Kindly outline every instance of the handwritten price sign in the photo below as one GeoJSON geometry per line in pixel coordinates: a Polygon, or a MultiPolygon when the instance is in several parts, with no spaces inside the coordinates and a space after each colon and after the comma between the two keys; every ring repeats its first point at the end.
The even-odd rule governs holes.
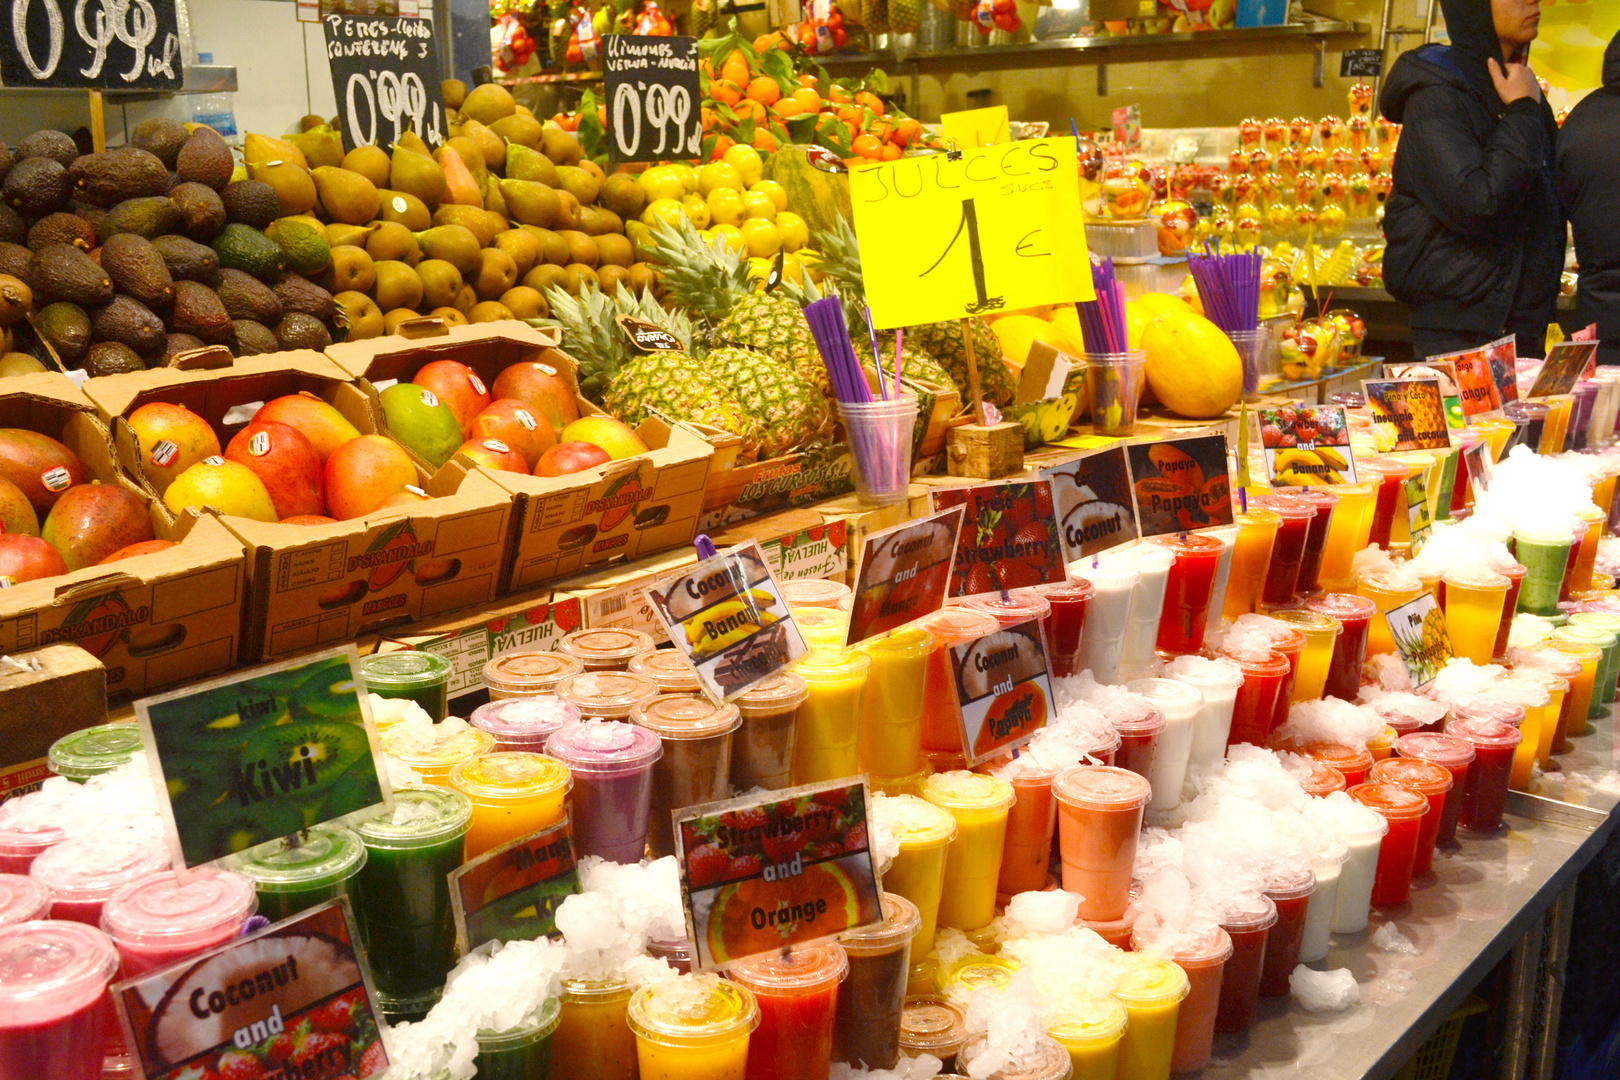
{"type": "Polygon", "coordinates": [[[183,82],[175,0],[51,0],[11,0],[9,25],[0,37],[0,78],[9,87],[43,86],[118,89],[175,89],[183,82]]]}
{"type": "Polygon", "coordinates": [[[407,131],[413,131],[432,148],[444,144],[444,108],[432,23],[414,18],[364,18],[333,14],[322,19],[335,96],[339,106],[345,149],[371,144],[392,145],[407,131]]]}
{"type": "Polygon", "coordinates": [[[696,38],[608,35],[605,40],[604,92],[608,105],[609,152],[612,162],[641,162],[674,158],[695,158],[700,153],[702,133],[698,104],[700,100],[696,38]]]}
{"type": "Polygon", "coordinates": [[[885,328],[954,319],[1012,309],[1093,299],[1072,137],[1013,142],[942,154],[854,166],[851,173],[852,202],[868,299],[876,326],[885,328]]]}

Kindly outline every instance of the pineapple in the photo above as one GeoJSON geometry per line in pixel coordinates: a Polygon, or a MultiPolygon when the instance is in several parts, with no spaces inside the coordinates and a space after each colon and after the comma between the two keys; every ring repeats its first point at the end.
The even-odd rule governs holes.
{"type": "Polygon", "coordinates": [[[625,336],[614,321],[618,315],[627,314],[650,321],[674,335],[689,352],[691,346],[692,328],[685,316],[677,312],[667,312],[647,293],[636,299],[626,287],[609,296],[594,285],[586,284],[577,299],[561,288],[552,285],[546,292],[553,320],[561,326],[564,335],[563,346],[578,361],[578,378],[581,395],[600,405],[617,369],[634,355],[625,336]]]}
{"type": "MultiPolygon", "coordinates": [[[[929,355],[915,347],[908,339],[902,346],[902,382],[913,382],[946,389],[954,389],[954,383],[947,371],[929,355]]],[[[863,334],[851,335],[854,349],[869,382],[874,384],[875,375],[871,344],[863,329],[863,334]]],[[[885,378],[892,378],[894,365],[894,337],[892,333],[879,333],[879,345],[882,352],[885,378]]]]}
{"type": "Polygon", "coordinates": [[[898,34],[913,34],[919,30],[922,11],[922,0],[888,0],[888,21],[891,32],[898,34]]]}
{"type": "Polygon", "coordinates": [[[778,293],[752,292],[740,298],[727,316],[715,325],[710,334],[711,343],[749,348],[785,359],[796,374],[825,397],[831,396],[830,381],[819,351],[802,311],[802,304],[782,296],[778,293]]]}

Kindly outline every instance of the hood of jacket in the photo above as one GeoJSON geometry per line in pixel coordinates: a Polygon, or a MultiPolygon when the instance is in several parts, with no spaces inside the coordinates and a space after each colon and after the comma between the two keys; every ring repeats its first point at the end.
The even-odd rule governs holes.
{"type": "Polygon", "coordinates": [[[1602,71],[1603,85],[1608,91],[1620,93],[1620,32],[1618,31],[1606,49],[1602,71]]]}
{"type": "Polygon", "coordinates": [[[1392,66],[1380,97],[1380,111],[1392,122],[1401,123],[1406,100],[1415,90],[1437,83],[1446,83],[1474,91],[1494,112],[1502,106],[1486,61],[1493,57],[1500,61],[1502,47],[1495,31],[1489,0],[1440,0],[1451,45],[1429,44],[1401,55],[1392,66]]]}

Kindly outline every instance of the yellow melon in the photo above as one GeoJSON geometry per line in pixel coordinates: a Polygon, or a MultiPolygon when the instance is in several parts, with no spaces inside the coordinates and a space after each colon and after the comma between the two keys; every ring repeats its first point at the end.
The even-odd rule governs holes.
{"type": "Polygon", "coordinates": [[[1082,357],[1086,351],[1077,311],[1072,305],[1062,305],[1053,309],[1050,321],[1054,335],[1045,339],[1056,348],[1073,357],[1078,358],[1082,357]]]}
{"type": "Polygon", "coordinates": [[[1055,336],[1053,326],[1043,319],[1028,315],[1009,315],[996,320],[991,326],[1000,341],[1003,355],[1008,361],[1020,367],[1026,363],[1034,341],[1050,341],[1055,336]]]}
{"type": "Polygon", "coordinates": [[[1243,374],[1242,361],[1235,347],[1216,325],[1181,305],[1181,313],[1167,313],[1149,320],[1141,332],[1141,349],[1146,353],[1146,382],[1169,411],[1186,418],[1203,419],[1221,416],[1239,400],[1242,390],[1243,374]]]}

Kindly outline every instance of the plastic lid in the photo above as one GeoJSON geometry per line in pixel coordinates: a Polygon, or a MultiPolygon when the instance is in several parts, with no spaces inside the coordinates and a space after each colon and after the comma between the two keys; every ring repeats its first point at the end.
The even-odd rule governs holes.
{"type": "Polygon", "coordinates": [[[1153,958],[1143,954],[1131,953],[1126,955],[1131,960],[1119,977],[1112,991],[1113,996],[1129,1007],[1133,1005],[1146,1006],[1169,1004],[1181,1001],[1190,990],[1190,982],[1184,971],[1172,961],[1153,958]]]}
{"type": "Polygon", "coordinates": [[[1396,477],[1404,479],[1412,474],[1413,470],[1407,464],[1388,458],[1369,458],[1356,461],[1358,472],[1364,470],[1379,475],[1381,479],[1396,477]]]}
{"type": "Polygon", "coordinates": [[[1514,702],[1476,697],[1457,700],[1450,702],[1452,718],[1480,718],[1493,720],[1517,728],[1523,721],[1526,714],[1525,706],[1514,702]]]}
{"type": "Polygon", "coordinates": [[[899,894],[885,892],[881,897],[885,918],[879,923],[846,931],[839,935],[838,941],[849,956],[863,957],[887,954],[910,942],[921,927],[920,911],[912,902],[899,894]]]}
{"type": "Polygon", "coordinates": [[[614,775],[646,769],[664,755],[663,743],[653,731],[627,722],[593,718],[573,721],[563,726],[550,737],[546,745],[547,754],[563,762],[571,772],[593,776],[614,775]]]}
{"type": "Polygon", "coordinates": [[[650,701],[659,694],[658,684],[646,676],[609,670],[587,672],[561,679],[554,690],[557,696],[576,705],[583,715],[622,719],[630,717],[635,707],[650,701]]]}
{"type": "Polygon", "coordinates": [[[46,820],[46,816],[31,813],[28,799],[18,798],[0,803],[0,852],[15,857],[32,857],[65,839],[66,831],[53,820],[46,820]]]}
{"type": "Polygon", "coordinates": [[[1331,767],[1344,774],[1359,771],[1364,772],[1371,767],[1374,759],[1365,745],[1352,746],[1322,741],[1304,743],[1295,751],[1317,762],[1331,767]]]}
{"type": "Polygon", "coordinates": [[[1167,534],[1149,538],[1149,542],[1163,547],[1176,554],[1209,554],[1218,555],[1226,546],[1216,537],[1195,533],[1167,534]]]}
{"type": "Polygon", "coordinates": [[[514,1027],[500,1032],[482,1029],[476,1032],[479,1054],[493,1054],[528,1046],[548,1037],[560,1023],[560,1001],[554,997],[547,997],[514,1027]]]}
{"type": "Polygon", "coordinates": [[[1316,875],[1310,867],[1278,872],[1267,879],[1264,890],[1265,895],[1273,901],[1296,899],[1310,895],[1316,889],[1316,875]]]}
{"type": "Polygon", "coordinates": [[[1307,487],[1290,491],[1294,498],[1312,503],[1319,514],[1324,508],[1330,510],[1337,506],[1340,496],[1336,491],[1326,487],[1307,487]]]}
{"type": "Polygon", "coordinates": [[[1071,579],[1078,579],[1092,585],[1094,592],[1099,589],[1116,592],[1130,592],[1139,583],[1141,575],[1138,571],[1124,566],[1098,564],[1094,566],[1087,562],[1071,564],[1071,579]]]}
{"type": "Polygon", "coordinates": [[[467,797],[459,792],[438,788],[401,787],[394,791],[393,809],[382,808],[366,819],[351,826],[369,849],[412,849],[439,843],[465,833],[471,818],[471,804],[467,797]]]}
{"type": "Polygon", "coordinates": [[[1011,625],[1023,621],[1044,619],[1050,612],[1050,604],[1045,597],[1031,590],[1013,590],[1005,598],[996,594],[969,597],[962,600],[961,604],[971,609],[984,611],[995,617],[1001,625],[1011,625]]]}
{"type": "MultiPolygon", "coordinates": [[[[1242,902],[1242,906],[1226,912],[1220,920],[1220,926],[1230,934],[1234,933],[1253,932],[1269,928],[1277,922],[1278,914],[1274,901],[1267,895],[1262,894],[1257,897],[1245,897],[1242,902]]],[[[1427,806],[1426,799],[1423,806],[1427,806]]]]}
{"type": "Polygon", "coordinates": [[[729,966],[729,977],[759,994],[770,996],[796,996],[825,990],[828,985],[840,982],[849,968],[845,950],[838,943],[826,943],[755,955],[735,961],[729,966]]]}
{"type": "MultiPolygon", "coordinates": [[[[1511,583],[1508,577],[1489,569],[1481,567],[1458,567],[1444,571],[1441,579],[1450,587],[1478,590],[1506,590],[1511,583]]],[[[1620,626],[1620,619],[1616,619],[1616,624],[1620,626]]]]}
{"type": "Polygon", "coordinates": [[[566,1000],[587,1003],[596,1002],[617,997],[629,997],[633,989],[627,980],[616,976],[601,980],[576,979],[566,978],[562,979],[560,984],[562,997],[566,1000]]]}
{"type": "Polygon", "coordinates": [[[649,634],[634,629],[617,627],[601,627],[575,631],[564,636],[555,649],[580,661],[587,670],[625,666],[634,657],[656,647],[656,643],[649,634]]]}
{"type": "Polygon", "coordinates": [[[1446,725],[1445,733],[1468,741],[1476,747],[1495,747],[1508,748],[1516,746],[1522,741],[1522,733],[1516,728],[1496,720],[1484,718],[1462,718],[1452,720],[1446,725]]]}
{"type": "Polygon", "coordinates": [[[1250,508],[1236,515],[1234,520],[1241,525],[1261,525],[1274,527],[1280,523],[1280,516],[1267,507],[1256,504],[1251,504],[1250,508]]]}
{"type": "Polygon", "coordinates": [[[985,612],[973,608],[954,606],[943,608],[919,621],[918,625],[929,632],[943,645],[965,644],[994,633],[1000,629],[1000,624],[994,617],[985,612]]]}
{"type": "Polygon", "coordinates": [[[1336,791],[1343,791],[1346,786],[1345,776],[1337,769],[1313,759],[1310,763],[1310,771],[1303,777],[1296,777],[1303,791],[1310,796],[1323,797],[1336,791]]]}
{"type": "Polygon", "coordinates": [[[1231,655],[1223,650],[1219,654],[1224,658],[1228,659],[1237,664],[1245,676],[1281,676],[1292,669],[1287,656],[1280,652],[1274,650],[1261,659],[1249,659],[1231,655]]]}
{"type": "Polygon", "coordinates": [[[914,626],[900,629],[881,637],[869,639],[860,643],[859,649],[874,660],[918,658],[926,656],[933,650],[935,643],[934,637],[925,630],[914,626]]]}
{"type": "Polygon", "coordinates": [[[792,672],[785,672],[774,676],[759,684],[733,701],[744,718],[774,716],[798,708],[808,696],[808,685],[803,678],[792,672]]]}
{"type": "Polygon", "coordinates": [[[1236,691],[1243,683],[1243,672],[1235,662],[1225,657],[1208,657],[1189,655],[1174,658],[1165,666],[1164,677],[1198,687],[1201,692],[1214,691],[1236,691]]]}
{"type": "Polygon", "coordinates": [[[658,686],[661,693],[678,693],[695,694],[701,692],[701,683],[693,666],[678,649],[655,649],[632,658],[629,664],[629,671],[652,679],[658,686]]]}
{"type": "Polygon", "coordinates": [[[1159,943],[1167,945],[1176,963],[1185,967],[1203,967],[1223,964],[1235,952],[1230,936],[1221,926],[1210,926],[1184,931],[1166,930],[1161,937],[1153,937],[1133,930],[1131,939],[1133,951],[1146,953],[1159,943]]]}
{"type": "Polygon", "coordinates": [[[1017,800],[1012,785],[1000,778],[962,770],[932,773],[924,784],[924,798],[929,802],[946,809],[980,810],[991,811],[1010,807],[1017,800]]]}
{"type": "Polygon", "coordinates": [[[548,695],[534,695],[498,699],[478,706],[469,718],[470,724],[497,737],[500,741],[511,742],[538,743],[569,721],[580,719],[580,711],[573,703],[548,695]]]}
{"type": "Polygon", "coordinates": [[[142,748],[139,725],[131,723],[112,723],[80,730],[64,736],[50,746],[47,759],[52,772],[70,779],[80,780],[109,771],[131,760],[134,753],[142,748]]]}
{"type": "Polygon", "coordinates": [[[1612,633],[1620,630],[1620,616],[1608,612],[1588,611],[1581,611],[1570,614],[1566,625],[1573,626],[1589,626],[1612,633]]]}
{"type": "Polygon", "coordinates": [[[661,695],[635,709],[633,717],[635,723],[649,729],[665,739],[701,739],[723,736],[736,730],[741,724],[740,712],[735,704],[716,705],[706,698],[694,695],[661,695]]]}
{"type": "Polygon", "coordinates": [[[885,806],[885,818],[890,830],[902,846],[928,846],[946,842],[954,838],[958,828],[955,818],[947,811],[920,797],[908,795],[889,796],[885,806]]]}
{"type": "Polygon", "coordinates": [[[793,609],[792,616],[802,633],[807,637],[843,640],[848,626],[849,614],[841,609],[814,607],[793,609]]]}
{"type": "Polygon", "coordinates": [[[256,909],[256,896],[252,882],[239,874],[202,869],[191,872],[183,884],[174,872],[159,872],[122,887],[104,904],[100,926],[117,941],[193,951],[221,942],[256,909]]]}
{"type": "Polygon", "coordinates": [[[628,1007],[628,1023],[637,1036],[656,1043],[688,1044],[692,1042],[710,1042],[752,1031],[759,1023],[759,1009],[751,991],[738,983],[723,980],[711,973],[681,975],[644,987],[633,996],[628,1007]]]}
{"type": "Polygon", "coordinates": [[[417,651],[404,651],[367,656],[360,661],[361,680],[368,691],[390,696],[383,691],[410,691],[447,683],[452,671],[451,663],[439,654],[417,651]]]}
{"type": "Polygon", "coordinates": [[[1473,761],[1476,754],[1473,744],[1468,740],[1452,735],[1433,732],[1420,732],[1402,736],[1396,741],[1395,748],[1399,756],[1431,762],[1449,769],[1462,767],[1473,761]]]}
{"type": "Polygon", "coordinates": [[[535,753],[508,751],[481,755],[461,762],[450,771],[449,782],[451,787],[474,800],[525,800],[557,792],[566,792],[572,788],[572,777],[565,765],[556,759],[535,753]]]}
{"type": "Polygon", "coordinates": [[[585,668],[577,659],[558,652],[533,650],[506,653],[489,660],[483,667],[483,680],[490,690],[514,695],[550,693],[563,678],[582,672],[585,668]]]}
{"type": "Polygon", "coordinates": [[[65,840],[42,852],[30,867],[30,875],[50,888],[54,902],[102,902],[124,885],[152,873],[171,868],[171,857],[166,845],[161,838],[145,836],[128,830],[120,830],[109,835],[98,835],[93,838],[65,840]]]}
{"type": "Polygon", "coordinates": [[[1343,632],[1343,624],[1336,619],[1314,611],[1298,610],[1281,610],[1270,613],[1271,617],[1287,623],[1296,630],[1304,634],[1308,640],[1311,636],[1328,635],[1336,637],[1343,632]]]}
{"type": "Polygon", "coordinates": [[[1544,417],[1549,412],[1550,407],[1547,403],[1528,399],[1523,399],[1505,403],[1503,407],[1505,413],[1512,418],[1529,418],[1537,416],[1544,417]]]}
{"type": "Polygon", "coordinates": [[[1410,757],[1390,757],[1375,763],[1369,775],[1373,781],[1399,784],[1429,797],[1449,791],[1454,786],[1454,780],[1449,770],[1432,762],[1410,757]]]}
{"type": "Polygon", "coordinates": [[[1150,783],[1137,773],[1111,766],[1078,766],[1060,775],[1053,785],[1054,793],[1060,801],[1079,808],[1103,811],[1126,810],[1145,806],[1151,796],[1150,783]]]}
{"type": "Polygon", "coordinates": [[[348,828],[331,824],[321,824],[304,831],[228,857],[222,864],[252,880],[259,892],[300,892],[324,885],[335,885],[355,875],[365,863],[367,854],[360,837],[348,828]]]}
{"type": "Polygon", "coordinates": [[[845,584],[824,578],[792,579],[780,582],[779,588],[782,598],[790,608],[812,607],[841,608],[845,598],[852,596],[852,590],[845,584]]]}
{"type": "Polygon", "coordinates": [[[1345,593],[1329,593],[1322,596],[1309,600],[1306,606],[1308,610],[1341,620],[1352,619],[1369,619],[1377,613],[1377,606],[1372,600],[1358,595],[1345,593]]]}
{"type": "Polygon", "coordinates": [[[795,670],[807,683],[813,679],[817,681],[847,679],[864,679],[871,665],[871,659],[864,651],[843,649],[842,650],[813,652],[802,660],[795,670]]]}
{"type": "Polygon", "coordinates": [[[0,874],[0,928],[47,917],[51,904],[51,893],[46,885],[28,876],[13,874],[0,874]]]}
{"type": "MultiPolygon", "coordinates": [[[[31,921],[0,929],[0,1010],[4,1011],[7,1027],[43,1025],[83,1009],[102,997],[118,966],[120,958],[111,940],[100,930],[81,923],[65,921],[31,921]]],[[[77,1048],[83,1053],[94,1052],[99,1061],[101,1047],[77,1048]]]]}
{"type": "MultiPolygon", "coordinates": [[[[1581,663],[1572,652],[1553,647],[1512,647],[1507,652],[1507,660],[1510,666],[1521,671],[1527,668],[1549,673],[1567,679],[1577,678],[1581,672],[1581,663]]],[[[1601,650],[1591,649],[1592,659],[1601,658],[1601,650]]],[[[1577,645],[1573,647],[1584,650],[1589,647],[1577,645]]]]}
{"type": "Polygon", "coordinates": [[[1371,588],[1381,592],[1396,593],[1415,592],[1423,588],[1423,580],[1404,565],[1384,567],[1373,567],[1359,572],[1356,576],[1356,581],[1359,586],[1371,588]]]}
{"type": "Polygon", "coordinates": [[[1297,520],[1314,517],[1317,509],[1313,503],[1293,496],[1280,494],[1270,496],[1256,496],[1251,502],[1258,501],[1265,508],[1277,514],[1284,520],[1297,520]]]}
{"type": "Polygon", "coordinates": [[[1533,544],[1553,546],[1570,546],[1573,542],[1571,534],[1551,531],[1541,531],[1533,529],[1513,529],[1512,536],[1515,542],[1524,542],[1533,544]]]}
{"type": "MultiPolygon", "coordinates": [[[[1054,1040],[1048,1039],[1034,1042],[1022,1051],[1022,1058],[988,1075],[984,1080],[1071,1080],[1073,1073],[1071,1057],[1066,1048],[1054,1040]]],[[[977,1056],[986,1041],[985,1036],[980,1036],[964,1048],[960,1057],[966,1062],[977,1056]]]]}
{"type": "Polygon", "coordinates": [[[968,1036],[965,1014],[961,1008],[943,996],[928,995],[907,998],[901,1015],[900,1032],[900,1047],[912,1056],[925,1053],[942,1058],[949,1058],[959,1053],[965,1044],[968,1036]]]}
{"type": "Polygon", "coordinates": [[[1548,639],[1544,647],[1565,653],[1575,658],[1582,664],[1599,662],[1602,658],[1602,650],[1596,646],[1584,641],[1555,638],[1548,639]]]}
{"type": "Polygon", "coordinates": [[[1004,778],[1016,786],[1025,785],[1049,786],[1051,781],[1062,770],[1058,767],[1045,764],[1024,748],[1006,751],[975,766],[973,770],[1004,778]]]}
{"type": "Polygon", "coordinates": [[[1357,785],[1348,789],[1348,795],[1358,802],[1376,811],[1389,820],[1402,821],[1420,818],[1430,809],[1427,795],[1396,782],[1377,781],[1357,785]]]}
{"type": "Polygon", "coordinates": [[[1125,685],[1127,689],[1146,698],[1158,707],[1162,713],[1185,713],[1190,716],[1203,706],[1203,694],[1197,688],[1185,682],[1168,678],[1142,678],[1133,680],[1125,685]]]}
{"type": "Polygon", "coordinates": [[[965,994],[981,988],[1004,989],[1011,984],[1013,976],[1022,967],[1016,960],[998,955],[970,954],[952,963],[945,972],[941,983],[949,990],[959,990],[965,994]]]}
{"type": "Polygon", "coordinates": [[[1118,733],[1144,738],[1160,733],[1167,724],[1164,714],[1155,706],[1150,705],[1138,715],[1126,716],[1108,716],[1110,724],[1118,733]]]}
{"type": "Polygon", "coordinates": [[[426,751],[418,751],[408,741],[405,725],[394,725],[379,734],[379,740],[384,751],[410,766],[450,766],[465,759],[491,751],[495,744],[494,738],[488,731],[471,727],[462,728],[447,736],[438,736],[434,745],[426,751]]]}
{"type": "Polygon", "coordinates": [[[1083,578],[1073,577],[1064,582],[1045,583],[1033,587],[1034,591],[1046,598],[1048,602],[1057,601],[1071,602],[1089,600],[1095,593],[1095,584],[1083,578]]]}
{"type": "Polygon", "coordinates": [[[1066,997],[1048,1030],[1050,1036],[1064,1044],[1085,1044],[1093,1042],[1111,1042],[1120,1036],[1127,1024],[1127,1011],[1117,1000],[1086,994],[1074,994],[1066,997]]]}

